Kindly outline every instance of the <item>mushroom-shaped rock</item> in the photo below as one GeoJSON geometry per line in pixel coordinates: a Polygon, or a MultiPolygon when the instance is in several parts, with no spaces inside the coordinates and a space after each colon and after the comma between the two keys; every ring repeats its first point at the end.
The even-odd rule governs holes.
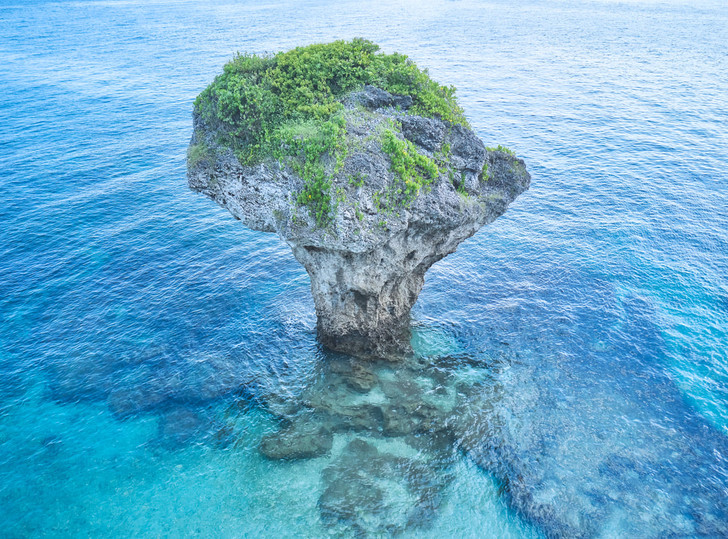
{"type": "Polygon", "coordinates": [[[188,154],[188,180],[191,188],[212,198],[253,230],[279,233],[309,274],[317,314],[319,339],[328,348],[362,356],[385,356],[408,350],[409,313],[423,286],[426,271],[484,225],[499,217],[513,200],[529,187],[530,178],[523,161],[505,148],[488,149],[472,131],[455,100],[453,88],[440,86],[404,56],[379,54],[378,47],[365,39],[299,48],[270,57],[240,56],[225,66],[225,71],[195,101],[194,130],[188,154]]]}

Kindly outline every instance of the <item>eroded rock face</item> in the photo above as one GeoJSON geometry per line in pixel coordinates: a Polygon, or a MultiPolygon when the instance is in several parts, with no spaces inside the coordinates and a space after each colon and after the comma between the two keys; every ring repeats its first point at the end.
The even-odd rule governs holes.
{"type": "Polygon", "coordinates": [[[412,101],[408,96],[395,96],[370,85],[344,99],[347,154],[342,166],[328,165],[335,205],[330,225],[322,227],[297,200],[305,182],[288,166],[271,159],[255,166],[242,166],[230,149],[218,144],[218,132],[196,115],[191,146],[199,149],[196,160],[188,160],[189,187],[210,197],[253,230],[275,232],[291,246],[294,255],[308,271],[317,314],[320,341],[329,348],[361,356],[384,356],[408,350],[409,313],[422,288],[426,271],[479,229],[503,214],[510,203],[530,186],[530,178],[523,161],[506,151],[488,150],[473,132],[462,126],[407,113],[412,101]],[[397,190],[404,185],[392,170],[390,158],[382,149],[382,133],[388,129],[396,130],[398,138],[412,142],[417,152],[438,162],[439,175],[411,201],[397,201],[397,190]]]}

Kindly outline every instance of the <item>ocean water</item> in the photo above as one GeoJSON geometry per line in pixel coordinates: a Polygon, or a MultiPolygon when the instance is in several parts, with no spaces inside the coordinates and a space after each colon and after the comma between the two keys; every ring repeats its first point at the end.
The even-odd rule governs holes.
{"type": "Polygon", "coordinates": [[[721,0],[294,2],[93,1],[29,2],[1,1],[0,8],[0,518],[3,536],[303,537],[401,534],[414,537],[609,537],[728,536],[728,6],[721,0]],[[487,145],[506,144],[526,160],[533,186],[500,218],[432,268],[412,316],[417,357],[405,364],[368,366],[369,392],[353,391],[348,360],[319,349],[308,277],[279,238],[245,229],[214,203],[188,190],[184,172],[193,100],[237,50],[258,53],[359,35],[373,40],[386,51],[403,51],[443,83],[454,84],[470,122],[487,145]],[[260,453],[261,443],[300,419],[320,425],[303,414],[314,400],[331,411],[331,449],[322,456],[292,461],[270,460],[260,453]],[[425,402],[434,415],[412,411],[427,427],[406,435],[396,420],[356,416],[360,411],[409,406],[425,402]]]}

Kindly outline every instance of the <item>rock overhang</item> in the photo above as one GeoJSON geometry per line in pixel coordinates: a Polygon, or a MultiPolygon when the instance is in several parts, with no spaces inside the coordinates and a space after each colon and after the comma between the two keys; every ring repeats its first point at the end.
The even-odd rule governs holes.
{"type": "MultiPolygon", "coordinates": [[[[407,352],[409,313],[424,283],[424,274],[434,262],[454,251],[458,244],[501,215],[515,198],[529,187],[530,178],[523,161],[505,148],[487,149],[465,122],[448,121],[436,115],[426,116],[416,113],[413,96],[396,94],[371,84],[363,84],[340,96],[334,128],[338,147],[320,154],[313,165],[293,152],[274,152],[255,163],[244,163],[220,133],[220,127],[196,109],[188,162],[189,187],[210,197],[252,229],[278,233],[310,274],[321,342],[330,348],[358,355],[377,356],[407,352]],[[332,196],[326,219],[320,219],[322,205],[309,205],[305,197],[318,196],[311,188],[310,165],[316,168],[315,181],[332,196]]],[[[291,147],[307,150],[305,136],[317,143],[315,125],[297,124],[295,136],[287,142],[291,147]]]]}

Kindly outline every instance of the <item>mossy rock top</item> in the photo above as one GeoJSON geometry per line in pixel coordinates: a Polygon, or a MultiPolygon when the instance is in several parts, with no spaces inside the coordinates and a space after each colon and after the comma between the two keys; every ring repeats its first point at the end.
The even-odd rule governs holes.
{"type": "Polygon", "coordinates": [[[471,130],[456,99],[454,87],[439,85],[403,54],[382,54],[374,43],[361,39],[306,46],[269,56],[237,55],[196,99],[194,109],[195,130],[188,154],[189,186],[210,196],[253,229],[275,231],[287,240],[322,245],[339,244],[343,249],[357,243],[360,250],[381,242],[388,231],[405,230],[413,221],[439,223],[446,229],[467,221],[489,222],[493,217],[485,205],[497,206],[500,214],[521,189],[506,196],[499,189],[503,181],[492,173],[503,170],[498,159],[506,158],[511,169],[526,173],[522,162],[502,148],[489,152],[471,130]]]}
{"type": "Polygon", "coordinates": [[[455,87],[439,85],[430,78],[426,70],[420,70],[406,55],[380,53],[378,45],[363,39],[322,44],[315,44],[268,56],[239,54],[223,68],[223,72],[195,99],[195,110],[210,124],[217,124],[224,142],[234,150],[243,164],[252,164],[270,154],[279,155],[280,147],[291,135],[304,133],[308,136],[334,129],[327,125],[342,109],[341,99],[352,91],[370,84],[391,94],[409,96],[412,100],[410,113],[427,117],[436,117],[448,122],[467,126],[467,121],[455,98],[455,87]]]}
{"type": "MultiPolygon", "coordinates": [[[[404,96],[406,100],[391,100],[394,107],[406,106],[412,114],[441,119],[451,124],[468,125],[463,113],[456,101],[454,88],[438,84],[403,54],[381,54],[377,45],[367,40],[356,39],[306,46],[269,56],[239,55],[223,67],[223,73],[195,100],[195,112],[217,132],[218,144],[231,148],[242,164],[251,165],[271,157],[288,163],[303,177],[306,186],[296,201],[313,212],[319,226],[329,225],[332,217],[331,170],[326,170],[323,157],[331,156],[340,168],[347,151],[344,134],[343,99],[353,91],[366,87],[378,88],[388,95],[404,96]]],[[[424,169],[431,179],[435,176],[434,165],[413,154],[405,155],[407,148],[387,136],[387,148],[398,160],[397,165],[411,196],[426,182],[419,169],[424,169]]],[[[199,147],[190,155],[193,161],[201,156],[199,147]]]]}

